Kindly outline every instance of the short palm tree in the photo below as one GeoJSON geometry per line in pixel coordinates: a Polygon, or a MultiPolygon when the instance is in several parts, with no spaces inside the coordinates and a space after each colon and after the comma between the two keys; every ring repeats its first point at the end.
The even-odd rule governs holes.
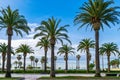
{"type": "Polygon", "coordinates": [[[43,21],[41,22],[41,26],[38,27],[34,30],[37,31],[41,31],[35,35],[34,38],[40,37],[40,36],[48,38],[48,39],[50,43],[51,51],[51,68],[50,75],[51,77],[55,77],[54,61],[54,49],[55,45],[58,40],[63,44],[63,39],[69,41],[68,36],[66,33],[67,32],[66,27],[70,25],[59,26],[59,25],[61,21],[62,20],[58,20],[53,17],[52,18],[48,18],[48,20],[47,21],[43,21]]]}
{"type": "Polygon", "coordinates": [[[79,54],[77,55],[76,56],[76,60],[77,58],[76,65],[76,69],[80,69],[79,61],[81,56],[79,54]]]}
{"type": "Polygon", "coordinates": [[[17,67],[18,61],[14,61],[14,64],[16,65],[16,69],[17,67]]]}
{"type": "Polygon", "coordinates": [[[111,60],[110,63],[110,64],[112,67],[113,68],[117,67],[116,66],[115,60],[111,60]]]}
{"type": "Polygon", "coordinates": [[[38,59],[39,58],[35,58],[36,67],[37,67],[38,59]]]}
{"type": "Polygon", "coordinates": [[[59,55],[64,54],[65,56],[65,60],[66,64],[65,62],[66,67],[65,68],[65,72],[67,72],[68,68],[68,54],[74,54],[75,52],[74,53],[74,48],[70,47],[72,46],[66,45],[62,45],[64,46],[60,47],[57,54],[61,54],[59,55]]]}
{"type": "Polygon", "coordinates": [[[19,14],[19,13],[18,9],[14,10],[11,9],[9,5],[6,9],[4,9],[0,10],[1,15],[0,16],[0,26],[1,24],[0,29],[2,29],[6,28],[6,32],[8,36],[8,44],[7,59],[7,66],[6,75],[4,76],[9,77],[11,77],[11,53],[10,55],[11,51],[11,43],[13,32],[13,31],[16,32],[17,35],[21,35],[22,37],[22,31],[28,34],[30,30],[31,29],[27,26],[27,22],[24,16],[19,14]]]}
{"type": "Polygon", "coordinates": [[[54,56],[54,59],[55,63],[54,61],[55,66],[55,70],[56,70],[56,66],[57,56],[54,56]]]}
{"type": "Polygon", "coordinates": [[[29,45],[25,44],[21,44],[16,50],[16,53],[23,53],[24,59],[24,70],[25,72],[26,61],[26,57],[28,53],[34,53],[34,51],[29,45]]]}
{"type": "MultiPolygon", "coordinates": [[[[22,58],[22,56],[20,55],[17,56],[18,63],[19,63],[22,58]]],[[[18,64],[18,68],[20,68],[20,65],[18,64]]]]}
{"type": "Polygon", "coordinates": [[[82,51],[86,52],[87,65],[87,74],[89,71],[89,63],[90,61],[89,60],[90,50],[88,49],[96,47],[95,46],[95,42],[93,40],[89,39],[82,39],[79,44],[78,46],[78,50],[77,48],[78,52],[80,49],[82,53],[82,51]]]}
{"type": "Polygon", "coordinates": [[[22,61],[19,61],[18,64],[21,69],[22,63],[22,61]]]}
{"type": "Polygon", "coordinates": [[[106,43],[102,44],[102,47],[100,47],[100,53],[106,54],[107,55],[108,65],[108,72],[110,72],[110,57],[113,52],[114,56],[116,52],[117,53],[119,54],[120,53],[118,48],[117,44],[116,44],[112,42],[113,43],[106,43]]]}
{"type": "MultiPolygon", "coordinates": [[[[45,62],[45,56],[42,56],[41,60],[40,61],[42,65],[42,70],[43,68],[43,67],[46,68],[44,66],[45,62]]],[[[47,61],[46,60],[46,62],[47,62],[47,61]]]]}
{"type": "Polygon", "coordinates": [[[110,65],[112,65],[112,68],[118,68],[120,63],[119,60],[120,59],[115,59],[110,61],[110,65]]]}
{"type": "Polygon", "coordinates": [[[104,53],[98,53],[101,55],[102,59],[102,68],[104,72],[104,53]]]}
{"type": "Polygon", "coordinates": [[[46,72],[47,68],[47,61],[46,63],[47,59],[46,61],[47,57],[47,52],[50,44],[49,43],[48,39],[47,38],[44,38],[40,39],[40,40],[37,44],[36,46],[41,48],[40,49],[43,47],[44,48],[45,56],[45,61],[44,68],[44,72],[46,72]]]}
{"type": "MultiPolygon", "coordinates": [[[[6,54],[8,50],[8,47],[6,43],[0,43],[0,53],[2,53],[2,70],[4,73],[5,62],[6,58],[6,54]]],[[[11,53],[14,54],[13,48],[11,46],[11,53]]]]}
{"type": "Polygon", "coordinates": [[[119,16],[120,12],[116,10],[120,7],[114,6],[116,7],[110,5],[114,3],[113,0],[106,0],[108,1],[104,0],[88,0],[88,2],[85,2],[82,7],[78,8],[81,10],[76,16],[74,20],[75,25],[76,24],[80,24],[80,27],[79,28],[87,26],[85,27],[89,27],[95,31],[95,52],[96,68],[96,72],[95,76],[100,77],[100,70],[99,55],[99,30],[102,29],[103,29],[103,25],[105,25],[109,27],[112,27],[110,26],[111,22],[114,26],[114,24],[119,22],[118,18],[120,15],[119,16]]]}
{"type": "Polygon", "coordinates": [[[2,53],[2,72],[4,72],[5,61],[7,50],[7,45],[5,43],[1,43],[0,46],[0,53],[2,53]]]}
{"type": "Polygon", "coordinates": [[[35,57],[33,56],[28,57],[30,58],[31,62],[31,66],[34,67],[34,63],[35,57]]]}

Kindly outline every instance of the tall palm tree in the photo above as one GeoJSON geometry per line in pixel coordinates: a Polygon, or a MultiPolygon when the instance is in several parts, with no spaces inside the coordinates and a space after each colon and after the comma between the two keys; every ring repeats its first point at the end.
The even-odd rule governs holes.
{"type": "Polygon", "coordinates": [[[7,59],[7,68],[6,75],[4,76],[9,77],[11,77],[11,43],[13,32],[13,31],[16,32],[17,35],[21,35],[22,37],[22,31],[28,34],[30,30],[31,29],[27,26],[27,22],[24,16],[19,14],[19,13],[18,9],[14,10],[11,9],[9,5],[6,9],[4,9],[0,10],[1,15],[0,16],[0,26],[1,24],[0,29],[2,29],[6,28],[6,32],[8,36],[8,44],[7,59]]]}
{"type": "Polygon", "coordinates": [[[82,39],[79,44],[78,46],[78,50],[77,48],[78,52],[80,49],[82,53],[82,51],[86,52],[86,57],[87,63],[86,61],[87,67],[86,65],[87,69],[87,74],[89,71],[89,64],[90,60],[89,62],[90,54],[90,50],[88,49],[96,47],[95,46],[95,42],[93,40],[89,39],[82,39]]]}
{"type": "Polygon", "coordinates": [[[38,58],[35,58],[36,67],[37,69],[38,58]]]}
{"type": "Polygon", "coordinates": [[[34,67],[34,63],[35,57],[33,56],[28,57],[30,58],[31,62],[31,66],[34,67]]]}
{"type": "Polygon", "coordinates": [[[40,39],[40,40],[37,44],[36,46],[41,48],[40,49],[43,47],[44,48],[45,56],[45,61],[44,68],[44,72],[46,72],[47,68],[47,59],[46,61],[47,57],[47,52],[50,44],[49,43],[48,39],[47,38],[44,38],[40,39]]]}
{"type": "Polygon", "coordinates": [[[81,56],[79,55],[80,54],[76,55],[77,60],[76,63],[76,69],[80,69],[79,61],[81,56]]]}
{"type": "Polygon", "coordinates": [[[74,20],[75,25],[76,24],[80,24],[80,27],[78,28],[84,27],[82,26],[91,27],[95,32],[95,52],[96,68],[96,72],[95,76],[101,77],[100,76],[100,71],[99,56],[99,30],[102,29],[103,29],[103,25],[105,25],[109,27],[112,27],[110,26],[111,22],[114,26],[115,23],[118,23],[119,19],[118,21],[118,17],[120,13],[118,10],[117,12],[118,7],[116,5],[115,7],[110,5],[114,3],[113,0],[106,0],[108,1],[104,0],[88,0],[88,2],[85,2],[82,7],[78,8],[81,10],[76,16],[74,20]]]}
{"type": "Polygon", "coordinates": [[[50,42],[51,52],[51,68],[50,75],[51,77],[55,77],[54,61],[54,49],[55,45],[58,40],[63,44],[63,39],[69,41],[68,36],[66,33],[67,32],[66,27],[70,25],[60,26],[59,25],[61,21],[62,20],[58,20],[53,17],[52,18],[48,18],[48,20],[47,21],[43,21],[41,22],[41,26],[38,27],[34,30],[37,31],[41,31],[35,35],[34,38],[40,37],[40,36],[48,38],[49,42],[50,42]]]}
{"type": "Polygon", "coordinates": [[[68,54],[74,54],[75,52],[74,53],[74,48],[71,48],[73,47],[66,45],[62,45],[64,46],[60,47],[57,54],[61,54],[59,55],[64,54],[65,56],[65,60],[66,64],[65,62],[66,67],[65,68],[65,72],[67,72],[68,68],[68,54]]]}
{"type": "Polygon", "coordinates": [[[106,43],[102,44],[102,47],[100,47],[100,53],[106,54],[107,55],[108,65],[108,72],[110,72],[110,57],[113,52],[114,56],[116,52],[117,53],[119,54],[120,53],[118,48],[117,44],[116,44],[112,42],[113,43],[106,43]]]}
{"type": "MultiPolygon", "coordinates": [[[[18,63],[19,63],[22,58],[22,56],[20,55],[17,56],[18,63]]],[[[20,65],[18,64],[18,68],[20,68],[20,65]]]]}
{"type": "Polygon", "coordinates": [[[34,51],[29,45],[25,44],[21,44],[16,50],[16,53],[23,53],[24,59],[24,70],[25,72],[26,61],[26,57],[28,53],[34,53],[34,51]]]}

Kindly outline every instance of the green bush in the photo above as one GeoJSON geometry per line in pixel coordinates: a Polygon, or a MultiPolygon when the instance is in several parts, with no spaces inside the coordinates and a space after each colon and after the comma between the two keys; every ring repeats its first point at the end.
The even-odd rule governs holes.
{"type": "MultiPolygon", "coordinates": [[[[25,72],[22,70],[13,70],[10,72],[15,73],[44,73],[44,71],[42,70],[26,70],[25,72]]],[[[50,73],[50,71],[48,69],[46,73],[50,73]]]]}

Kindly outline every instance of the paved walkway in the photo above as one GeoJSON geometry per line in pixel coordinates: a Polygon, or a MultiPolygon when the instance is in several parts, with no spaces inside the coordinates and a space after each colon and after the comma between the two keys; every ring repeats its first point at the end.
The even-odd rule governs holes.
{"type": "MultiPolygon", "coordinates": [[[[47,74],[12,74],[12,77],[24,77],[25,79],[26,80],[37,80],[35,79],[39,78],[43,76],[47,76],[46,77],[51,75],[47,74]]],[[[86,76],[91,77],[95,75],[93,74],[56,74],[56,76],[86,76]]],[[[6,75],[4,74],[0,74],[0,77],[4,77],[6,75]]],[[[105,76],[104,72],[103,74],[102,72],[101,76],[105,76]]]]}

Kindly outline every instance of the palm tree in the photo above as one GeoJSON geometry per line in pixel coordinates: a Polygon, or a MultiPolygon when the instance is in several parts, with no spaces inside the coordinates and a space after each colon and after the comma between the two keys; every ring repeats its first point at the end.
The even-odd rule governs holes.
{"type": "Polygon", "coordinates": [[[38,58],[35,58],[36,67],[37,69],[38,58]]]}
{"type": "Polygon", "coordinates": [[[116,44],[112,42],[113,43],[106,43],[102,44],[102,47],[100,47],[100,53],[106,54],[107,55],[108,65],[108,72],[110,72],[110,57],[113,52],[114,56],[116,52],[117,53],[119,54],[120,53],[118,48],[117,44],[116,44]]]}
{"type": "MultiPolygon", "coordinates": [[[[22,56],[20,55],[17,56],[18,63],[19,63],[22,58],[22,56]]],[[[18,68],[20,68],[20,65],[18,64],[18,68]]]]}
{"type": "MultiPolygon", "coordinates": [[[[41,61],[40,59],[42,66],[42,70],[43,68],[43,67],[46,68],[44,66],[45,62],[45,56],[42,56],[41,61]]],[[[47,61],[46,60],[46,62],[47,62],[47,61]]]]}
{"type": "Polygon", "coordinates": [[[86,68],[87,66],[87,74],[89,72],[89,68],[90,56],[90,50],[88,49],[96,47],[95,46],[95,44],[93,40],[89,39],[82,39],[78,46],[78,47],[77,51],[81,50],[82,53],[82,51],[86,52],[87,65],[86,68]]]}
{"type": "Polygon", "coordinates": [[[21,69],[22,63],[22,61],[19,61],[18,64],[21,69]]]}
{"type": "Polygon", "coordinates": [[[49,43],[48,39],[47,38],[44,38],[40,39],[40,40],[37,44],[36,46],[39,47],[39,45],[41,50],[42,46],[44,48],[45,56],[45,61],[44,68],[44,72],[46,72],[47,68],[47,59],[46,61],[47,57],[47,52],[50,44],[49,43]]]}
{"type": "MultiPolygon", "coordinates": [[[[7,45],[4,43],[0,43],[0,53],[2,53],[2,71],[4,72],[5,61],[6,59],[6,54],[8,50],[7,45]]],[[[14,54],[13,48],[11,46],[11,53],[14,54]]]]}
{"type": "Polygon", "coordinates": [[[119,67],[119,63],[120,65],[119,60],[120,59],[115,59],[114,62],[115,60],[115,64],[118,69],[119,67]]]}
{"type": "Polygon", "coordinates": [[[105,25],[109,27],[111,27],[110,25],[112,22],[113,26],[116,22],[117,24],[119,20],[118,18],[120,15],[119,16],[120,12],[116,10],[119,8],[116,5],[115,7],[110,5],[114,3],[113,0],[106,0],[108,1],[104,0],[88,0],[88,2],[85,2],[81,8],[80,6],[80,10],[81,10],[76,16],[74,20],[75,25],[76,24],[80,24],[80,25],[79,29],[80,28],[84,26],[89,27],[95,31],[95,52],[96,68],[96,72],[95,76],[100,77],[100,71],[99,56],[99,31],[102,27],[103,30],[103,25],[105,25]]]}
{"type": "Polygon", "coordinates": [[[104,54],[102,53],[99,54],[102,56],[102,68],[104,72],[104,54]]]}
{"type": "Polygon", "coordinates": [[[5,43],[1,43],[0,46],[0,53],[2,53],[2,72],[4,72],[5,61],[7,50],[7,45],[5,43]]]}
{"type": "Polygon", "coordinates": [[[111,60],[110,63],[110,64],[112,67],[113,68],[117,67],[116,66],[115,60],[111,60]]]}
{"type": "Polygon", "coordinates": [[[33,56],[28,57],[30,58],[31,62],[31,66],[34,67],[34,63],[35,57],[33,56]]]}
{"type": "Polygon", "coordinates": [[[11,43],[13,32],[13,31],[16,32],[17,35],[21,35],[22,37],[22,31],[28,34],[28,33],[30,30],[31,29],[27,26],[27,22],[25,18],[23,17],[25,16],[20,15],[18,10],[16,9],[17,10],[13,10],[9,7],[11,6],[9,6],[5,9],[0,10],[1,13],[0,18],[0,26],[1,24],[0,29],[2,29],[6,28],[6,32],[8,36],[8,44],[7,59],[7,69],[5,77],[11,77],[11,53],[10,55],[11,51],[11,43]]]}
{"type": "Polygon", "coordinates": [[[71,54],[69,53],[74,54],[74,50],[73,52],[74,48],[71,48],[73,47],[66,45],[62,45],[64,46],[60,47],[57,54],[61,54],[59,55],[64,54],[65,56],[65,61],[66,61],[65,65],[66,63],[65,72],[67,72],[68,68],[68,54],[71,54]]]}
{"type": "Polygon", "coordinates": [[[50,42],[51,52],[51,68],[50,75],[51,77],[55,77],[54,61],[54,49],[55,45],[58,40],[63,44],[63,39],[69,41],[68,37],[66,33],[67,32],[66,28],[68,25],[63,26],[59,26],[59,25],[61,21],[61,20],[54,19],[54,17],[50,18],[49,17],[47,21],[43,21],[41,22],[41,26],[40,26],[35,29],[35,31],[41,31],[35,35],[34,38],[40,37],[40,36],[48,38],[49,42],[50,42]]]}
{"type": "Polygon", "coordinates": [[[120,63],[119,64],[119,59],[115,59],[110,61],[110,65],[112,65],[112,68],[118,68],[118,67],[120,63]]]}
{"type": "Polygon", "coordinates": [[[79,55],[80,54],[76,55],[77,60],[76,63],[76,69],[80,69],[79,61],[81,56],[79,55]]]}
{"type": "Polygon", "coordinates": [[[16,65],[16,69],[17,67],[18,61],[14,61],[14,64],[16,65]]]}
{"type": "Polygon", "coordinates": [[[23,53],[24,59],[24,70],[25,72],[26,61],[26,57],[28,53],[34,53],[33,50],[29,45],[25,44],[21,44],[16,50],[17,53],[23,53]]]}

